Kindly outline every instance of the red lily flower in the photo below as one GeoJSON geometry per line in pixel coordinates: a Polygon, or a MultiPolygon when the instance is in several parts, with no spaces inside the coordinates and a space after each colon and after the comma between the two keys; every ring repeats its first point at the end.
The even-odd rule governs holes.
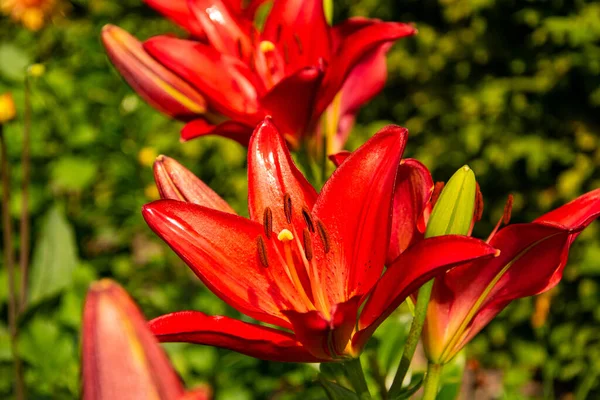
{"type": "Polygon", "coordinates": [[[296,148],[303,141],[316,148],[323,143],[322,135],[328,135],[330,152],[341,150],[359,107],[381,90],[386,79],[385,54],[394,40],[414,34],[416,30],[411,25],[359,18],[351,19],[331,28],[326,22],[322,0],[276,0],[261,33],[253,25],[252,16],[261,1],[252,2],[245,10],[234,0],[146,0],[150,5],[189,31],[192,38],[184,40],[168,36],[153,37],[142,44],[118,27],[108,25],[103,29],[102,37],[110,59],[131,86],[148,102],[164,113],[189,122],[182,131],[182,139],[186,140],[208,134],[216,134],[228,137],[246,145],[255,126],[266,116],[271,116],[290,144],[296,148]],[[326,131],[317,124],[324,115],[326,131]]]}
{"type": "Polygon", "coordinates": [[[204,388],[185,393],[180,380],[137,307],[125,291],[117,284],[109,280],[103,280],[93,284],[88,293],[84,308],[82,338],[83,400],[155,399],[166,400],[206,400],[211,397],[209,391],[204,388]]]}
{"type": "Polygon", "coordinates": [[[500,250],[500,256],[492,260],[471,262],[447,272],[435,280],[423,333],[424,346],[429,359],[434,362],[443,364],[449,361],[484,327],[513,300],[542,293],[551,289],[560,282],[571,244],[583,230],[600,215],[600,188],[581,196],[569,203],[536,219],[532,223],[514,224],[497,231],[502,222],[509,223],[511,201],[507,205],[504,221],[500,221],[488,241],[490,245],[500,250]]]}
{"type": "MultiPolygon", "coordinates": [[[[562,277],[562,272],[566,264],[570,246],[583,229],[600,215],[600,189],[596,189],[549,213],[528,224],[514,224],[499,230],[502,223],[509,224],[512,204],[511,198],[507,203],[505,214],[486,242],[500,251],[499,256],[492,259],[478,260],[459,266],[436,277],[422,336],[426,353],[432,362],[443,364],[449,361],[484,327],[513,300],[542,293],[556,286],[562,277]]],[[[422,241],[430,211],[443,185],[437,185],[435,191],[431,176],[426,167],[414,160],[408,159],[401,161],[397,178],[391,231],[399,233],[391,237],[388,259],[393,259],[403,253],[409,246],[422,241]]],[[[484,202],[478,189],[476,207],[472,224],[481,217],[484,202]]],[[[341,165],[350,153],[343,152],[330,157],[337,166],[341,165]]]]}
{"type": "Polygon", "coordinates": [[[258,358],[281,361],[312,362],[334,361],[357,356],[375,329],[406,297],[434,275],[458,263],[495,255],[495,249],[480,241],[468,237],[450,236],[422,240],[406,251],[383,272],[390,232],[392,195],[398,163],[406,142],[407,130],[393,126],[383,129],[352,155],[331,177],[318,195],[293,163],[283,138],[268,119],[255,130],[249,145],[249,221],[221,208],[222,200],[189,172],[171,159],[160,157],[155,166],[155,176],[162,195],[175,200],[160,200],[144,207],[143,214],[150,227],[169,244],[207,286],[227,303],[246,315],[284,330],[243,322],[223,316],[211,317],[197,311],[176,312],[151,321],[150,327],[161,341],[184,341],[227,348],[258,358]]]}

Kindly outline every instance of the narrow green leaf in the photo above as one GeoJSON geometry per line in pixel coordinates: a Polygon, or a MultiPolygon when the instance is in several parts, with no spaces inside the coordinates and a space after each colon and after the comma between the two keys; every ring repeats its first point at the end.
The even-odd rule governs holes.
{"type": "Polygon", "coordinates": [[[323,387],[327,395],[330,400],[360,400],[360,398],[357,394],[342,386],[336,383],[327,380],[321,375],[319,375],[319,379],[320,383],[323,387]]]}
{"type": "Polygon", "coordinates": [[[389,399],[392,400],[405,400],[410,398],[414,394],[422,387],[424,380],[424,373],[420,373],[414,375],[411,380],[411,383],[397,395],[389,399]]]}
{"type": "Polygon", "coordinates": [[[78,263],[74,231],[59,208],[53,207],[44,218],[40,235],[35,245],[31,270],[29,300],[29,305],[34,304],[59,293],[71,284],[73,271],[78,263]]]}
{"type": "Polygon", "coordinates": [[[473,216],[475,206],[476,184],[475,176],[473,172],[468,166],[464,166],[457,171],[450,179],[442,191],[435,205],[429,220],[425,235],[425,237],[431,237],[452,234],[458,234],[465,235],[469,232],[473,216]]]}

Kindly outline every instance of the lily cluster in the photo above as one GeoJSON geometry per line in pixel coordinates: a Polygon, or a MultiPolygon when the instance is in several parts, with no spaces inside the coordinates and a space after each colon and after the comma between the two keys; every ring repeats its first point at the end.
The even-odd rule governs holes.
{"type": "Polygon", "coordinates": [[[386,53],[393,41],[417,33],[411,25],[363,18],[352,18],[332,27],[327,23],[322,0],[275,0],[261,31],[254,24],[255,13],[264,0],[253,0],[244,9],[242,0],[145,0],[149,5],[188,31],[189,37],[181,39],[168,35],[154,37],[142,43],[119,27],[109,25],[104,28],[102,38],[110,59],[126,80],[145,100],[163,113],[186,122],[181,134],[183,141],[212,133],[230,138],[247,145],[255,126],[266,116],[270,116],[294,150],[306,145],[312,153],[324,151],[334,153],[342,149],[360,106],[371,99],[382,89],[386,79],[386,53]]]}

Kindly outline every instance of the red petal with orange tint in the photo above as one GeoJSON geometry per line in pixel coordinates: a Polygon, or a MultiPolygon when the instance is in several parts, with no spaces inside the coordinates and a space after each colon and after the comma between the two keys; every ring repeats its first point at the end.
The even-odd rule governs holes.
{"type": "Polygon", "coordinates": [[[305,214],[311,210],[316,200],[317,194],[315,190],[298,169],[293,162],[285,141],[269,118],[267,119],[256,128],[249,145],[248,154],[248,175],[249,195],[248,199],[250,218],[255,221],[263,222],[268,207],[272,215],[272,229],[276,236],[284,227],[295,233],[296,236],[301,235],[303,230],[306,226],[305,214]]]}
{"type": "Polygon", "coordinates": [[[146,399],[177,400],[184,392],[181,382],[155,338],[149,330],[141,313],[126,292],[113,281],[104,280],[93,284],[86,298],[83,317],[82,340],[83,400],[117,400],[146,399]]]}
{"type": "Polygon", "coordinates": [[[286,73],[291,74],[301,68],[320,65],[322,60],[328,62],[330,57],[331,49],[330,28],[325,18],[322,0],[278,0],[274,4],[265,24],[263,35],[263,39],[274,43],[280,54],[285,54],[288,61],[286,67],[286,73]]]}
{"type": "Polygon", "coordinates": [[[202,26],[189,9],[187,0],[144,0],[144,2],[189,32],[195,37],[202,40],[207,38],[202,27],[202,26]]]}
{"type": "Polygon", "coordinates": [[[379,277],[383,269],[388,245],[391,223],[391,208],[393,188],[398,164],[405,146],[408,133],[406,129],[395,126],[390,126],[383,129],[348,157],[325,184],[313,209],[313,215],[323,227],[324,235],[331,244],[327,246],[325,241],[315,241],[316,254],[321,254],[326,247],[330,247],[322,262],[320,281],[324,283],[326,295],[330,304],[343,303],[355,295],[368,292],[379,277]]]}
{"type": "Polygon", "coordinates": [[[219,347],[228,349],[260,359],[275,361],[298,362],[321,362],[319,358],[312,356],[292,334],[267,327],[248,323],[222,316],[208,316],[198,311],[183,311],[158,317],[150,322],[150,328],[161,342],[186,342],[219,347]]]}
{"type": "Polygon", "coordinates": [[[186,124],[181,131],[181,140],[186,141],[208,135],[217,135],[231,139],[239,143],[244,146],[248,146],[249,141],[252,133],[252,128],[248,125],[232,120],[226,121],[216,125],[210,123],[203,118],[198,118],[186,124]]]}
{"type": "Polygon", "coordinates": [[[286,138],[294,147],[298,147],[304,134],[310,134],[306,132],[313,110],[313,105],[315,98],[322,76],[322,69],[314,67],[309,67],[299,70],[294,74],[286,77],[271,89],[260,101],[262,108],[267,115],[271,115],[275,123],[286,138]]]}
{"type": "Polygon", "coordinates": [[[262,321],[285,327],[291,326],[279,310],[283,309],[306,310],[305,303],[301,302],[295,289],[284,270],[271,240],[266,239],[264,227],[247,219],[192,204],[170,200],[159,200],[143,207],[143,216],[148,224],[190,267],[203,282],[218,296],[233,307],[246,314],[262,321]]]}
{"type": "Polygon", "coordinates": [[[480,240],[464,236],[448,235],[425,239],[410,247],[391,264],[373,288],[360,316],[359,323],[359,331],[354,339],[357,344],[363,343],[372,333],[379,324],[392,312],[413,292],[435,275],[459,264],[465,263],[476,259],[493,257],[496,253],[496,249],[480,240]]]}
{"type": "Polygon", "coordinates": [[[354,33],[347,36],[331,60],[324,79],[315,112],[314,116],[319,116],[329,105],[343,85],[346,79],[356,65],[363,59],[364,55],[384,44],[416,33],[416,29],[409,25],[400,23],[382,22],[368,25],[362,29],[356,30],[354,33]]]}
{"type": "Polygon", "coordinates": [[[241,67],[233,60],[229,59],[213,48],[197,42],[165,36],[156,36],[144,42],[144,49],[168,68],[193,85],[205,95],[211,107],[226,116],[233,118],[238,117],[243,119],[246,114],[253,114],[257,112],[257,92],[252,83],[242,74],[235,72],[241,67]]]}
{"type": "Polygon", "coordinates": [[[419,229],[419,225],[422,225],[423,214],[428,205],[434,185],[431,175],[427,167],[418,161],[413,159],[403,159],[399,166],[394,195],[391,237],[386,262],[387,266],[412,244],[419,240],[423,239],[423,232],[419,229]]]}
{"type": "Polygon", "coordinates": [[[189,202],[213,209],[233,214],[236,212],[216,193],[190,171],[184,167],[174,159],[161,155],[156,160],[153,167],[154,176],[157,187],[162,198],[189,202]]]}

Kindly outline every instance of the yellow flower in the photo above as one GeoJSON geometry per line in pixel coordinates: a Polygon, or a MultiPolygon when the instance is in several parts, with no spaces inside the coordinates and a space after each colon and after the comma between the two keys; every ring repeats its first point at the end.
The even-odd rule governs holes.
{"type": "Polygon", "coordinates": [[[34,31],[41,29],[46,22],[57,12],[59,11],[58,0],[0,0],[0,11],[4,14],[10,16],[14,21],[22,23],[27,29],[34,31]]]}
{"type": "Polygon", "coordinates": [[[8,92],[0,95],[0,124],[3,124],[15,118],[16,114],[16,109],[12,94],[8,92]]]}

